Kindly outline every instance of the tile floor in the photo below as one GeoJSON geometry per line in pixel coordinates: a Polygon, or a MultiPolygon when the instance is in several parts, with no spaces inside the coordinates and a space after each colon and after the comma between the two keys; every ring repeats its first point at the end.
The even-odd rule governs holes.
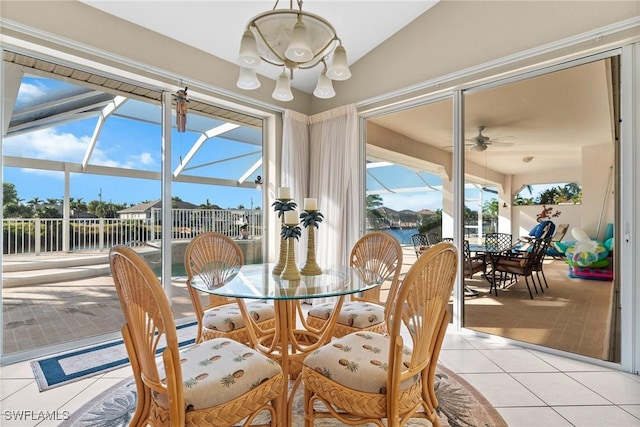
{"type": "MultiPolygon", "coordinates": [[[[510,426],[543,426],[547,427],[574,426],[640,426],[640,377],[598,366],[507,344],[482,337],[449,333],[445,339],[439,362],[457,373],[480,391],[497,409],[510,426]]],[[[0,367],[0,425],[4,427],[49,426],[64,426],[64,422],[60,420],[109,387],[130,375],[130,369],[126,368],[39,393],[28,361],[0,367]],[[58,416],[58,420],[36,420],[41,411],[58,416]]]]}

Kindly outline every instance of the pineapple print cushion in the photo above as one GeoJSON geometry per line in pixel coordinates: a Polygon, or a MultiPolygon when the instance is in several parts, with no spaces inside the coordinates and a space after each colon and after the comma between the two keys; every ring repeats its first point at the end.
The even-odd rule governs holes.
{"type": "MultiPolygon", "coordinates": [[[[389,337],[376,333],[358,332],[333,341],[305,358],[304,363],[308,367],[317,371],[346,387],[356,390],[373,393],[386,393],[386,388],[388,375],[389,337]]],[[[414,377],[401,384],[401,390],[408,388],[419,379],[414,377]]],[[[403,361],[408,363],[411,355],[410,349],[406,345],[403,354],[403,361]]]]}
{"type": "MultiPolygon", "coordinates": [[[[225,338],[218,338],[194,345],[180,352],[185,404],[187,408],[198,409],[210,407],[227,402],[242,395],[257,385],[281,372],[280,366],[275,362],[254,350],[235,341],[225,338]]],[[[162,407],[167,407],[166,396],[154,394],[154,398],[162,407]]],[[[159,368],[162,377],[164,372],[159,368]]]]}

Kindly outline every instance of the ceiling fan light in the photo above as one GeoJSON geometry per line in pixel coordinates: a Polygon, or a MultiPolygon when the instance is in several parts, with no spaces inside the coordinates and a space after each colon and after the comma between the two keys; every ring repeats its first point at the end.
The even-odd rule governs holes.
{"type": "Polygon", "coordinates": [[[261,84],[257,76],[256,72],[252,69],[240,67],[239,77],[237,83],[237,87],[247,90],[253,90],[259,88],[261,84]]]}
{"type": "Polygon", "coordinates": [[[328,99],[334,97],[336,93],[333,87],[332,81],[326,76],[326,72],[324,70],[320,75],[318,79],[317,85],[313,93],[317,97],[323,99],[328,99]]]}
{"type": "Polygon", "coordinates": [[[285,52],[285,57],[288,59],[297,63],[304,63],[313,60],[313,53],[310,47],[309,38],[306,27],[302,20],[301,16],[299,15],[296,23],[293,28],[291,40],[285,52]]]}
{"type": "Polygon", "coordinates": [[[259,54],[255,37],[252,31],[247,30],[243,33],[237,63],[241,67],[251,69],[255,69],[260,65],[261,59],[259,54]]]}
{"type": "Polygon", "coordinates": [[[327,77],[332,80],[341,81],[349,79],[351,77],[351,73],[348,66],[346,52],[345,48],[341,45],[336,47],[333,56],[333,61],[331,66],[327,72],[327,77]]]}
{"type": "Polygon", "coordinates": [[[293,99],[293,95],[291,91],[289,78],[286,72],[284,70],[278,78],[273,94],[272,92],[272,97],[277,100],[282,101],[289,101],[293,99]]]}

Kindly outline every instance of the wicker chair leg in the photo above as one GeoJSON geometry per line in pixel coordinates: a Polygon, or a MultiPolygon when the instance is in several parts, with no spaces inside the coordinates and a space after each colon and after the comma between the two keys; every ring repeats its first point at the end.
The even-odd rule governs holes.
{"type": "Polygon", "coordinates": [[[314,422],[313,419],[313,404],[311,401],[312,392],[308,389],[304,387],[304,427],[313,427],[314,422]]]}

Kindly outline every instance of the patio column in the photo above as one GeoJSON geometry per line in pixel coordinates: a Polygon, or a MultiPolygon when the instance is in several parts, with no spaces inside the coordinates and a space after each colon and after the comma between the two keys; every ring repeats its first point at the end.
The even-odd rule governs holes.
{"type": "Polygon", "coordinates": [[[447,180],[446,177],[442,177],[442,224],[441,237],[454,237],[453,193],[454,190],[452,181],[447,180]]]}
{"type": "Polygon", "coordinates": [[[63,212],[62,249],[63,252],[69,252],[70,250],[70,194],[69,196],[70,188],[70,179],[69,164],[65,162],[64,179],[64,189],[63,212]]]}

